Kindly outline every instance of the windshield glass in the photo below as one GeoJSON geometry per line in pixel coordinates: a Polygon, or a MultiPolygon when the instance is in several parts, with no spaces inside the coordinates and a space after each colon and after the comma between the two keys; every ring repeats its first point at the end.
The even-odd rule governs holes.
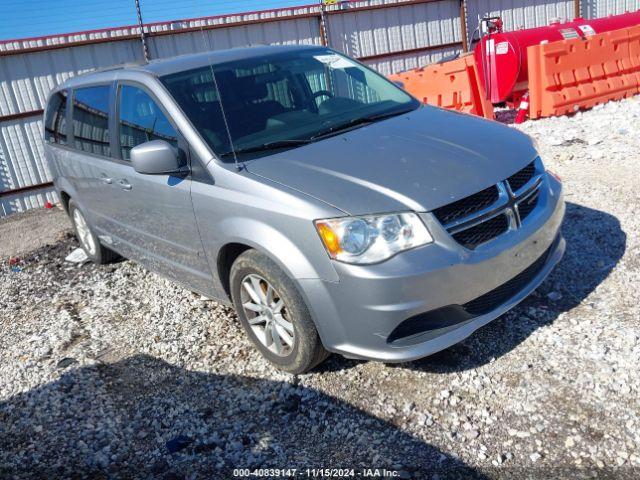
{"type": "Polygon", "coordinates": [[[419,102],[380,75],[346,57],[324,48],[319,48],[280,53],[207,66],[162,77],[162,81],[202,136],[216,154],[225,160],[232,158],[232,144],[239,157],[251,153],[250,158],[270,154],[274,148],[290,148],[389,116],[418,108],[419,102]],[[215,71],[215,83],[211,74],[215,71]]]}

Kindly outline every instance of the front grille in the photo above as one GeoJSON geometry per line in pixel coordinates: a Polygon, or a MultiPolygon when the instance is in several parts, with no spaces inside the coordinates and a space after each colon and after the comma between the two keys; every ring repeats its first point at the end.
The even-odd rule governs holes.
{"type": "Polygon", "coordinates": [[[518,205],[518,210],[521,222],[525,220],[526,217],[534,210],[538,203],[539,195],[539,191],[536,192],[520,203],[518,205]]]}
{"type": "Polygon", "coordinates": [[[534,211],[538,204],[543,178],[539,173],[536,159],[516,173],[494,185],[472,195],[436,209],[432,212],[451,236],[460,244],[469,249],[475,249],[481,244],[490,241],[512,229],[518,229],[526,218],[534,211]]]}
{"type": "Polygon", "coordinates": [[[515,192],[524,186],[528,182],[532,179],[535,173],[535,167],[534,162],[532,162],[513,175],[508,178],[507,180],[512,191],[515,192]]]}
{"type": "Polygon", "coordinates": [[[470,314],[476,316],[485,314],[493,310],[522,290],[543,268],[555,243],[540,257],[531,265],[515,277],[502,285],[487,293],[463,305],[464,310],[470,314]]]}
{"type": "Polygon", "coordinates": [[[477,193],[457,201],[434,210],[433,212],[436,217],[442,224],[446,224],[464,217],[488,207],[497,201],[499,195],[497,186],[494,185],[477,193]]]}
{"type": "Polygon", "coordinates": [[[493,239],[507,231],[509,227],[509,222],[506,214],[500,214],[495,217],[452,235],[457,242],[469,249],[474,249],[479,245],[493,239]]]}

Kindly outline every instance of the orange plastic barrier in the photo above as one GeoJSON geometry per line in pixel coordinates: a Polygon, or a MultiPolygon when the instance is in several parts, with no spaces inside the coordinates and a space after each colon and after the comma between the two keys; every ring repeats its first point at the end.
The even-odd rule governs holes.
{"type": "Polygon", "coordinates": [[[602,33],[582,39],[566,40],[527,47],[528,62],[530,118],[534,118],[562,115],[589,108],[611,100],[618,100],[638,93],[640,84],[640,26],[602,33]]]}
{"type": "Polygon", "coordinates": [[[405,90],[427,104],[477,115],[487,118],[494,119],[493,106],[487,99],[482,85],[479,81],[478,72],[473,56],[469,55],[449,61],[403,72],[389,76],[389,80],[403,82],[405,90]]]}
{"type": "Polygon", "coordinates": [[[638,91],[640,94],[640,25],[626,29],[628,30],[629,40],[630,66],[631,74],[634,76],[638,86],[638,91]]]}

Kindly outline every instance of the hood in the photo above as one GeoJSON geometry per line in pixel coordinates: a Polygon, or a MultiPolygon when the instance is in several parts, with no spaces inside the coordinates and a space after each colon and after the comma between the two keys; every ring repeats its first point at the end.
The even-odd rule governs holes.
{"type": "Polygon", "coordinates": [[[410,210],[421,212],[431,210],[477,192],[508,177],[532,161],[537,154],[529,137],[509,127],[473,116],[429,107],[424,107],[404,115],[378,122],[311,144],[247,162],[249,172],[312,196],[353,215],[410,210]]]}

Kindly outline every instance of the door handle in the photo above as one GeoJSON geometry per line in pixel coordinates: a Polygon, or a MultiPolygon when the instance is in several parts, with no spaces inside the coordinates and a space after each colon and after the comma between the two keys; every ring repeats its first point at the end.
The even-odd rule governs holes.
{"type": "Polygon", "coordinates": [[[105,184],[112,184],[113,180],[113,179],[107,176],[106,174],[102,173],[100,176],[100,180],[105,184]]]}
{"type": "Polygon", "coordinates": [[[117,184],[124,190],[130,190],[132,189],[132,185],[125,179],[121,179],[117,181],[117,184]]]}

